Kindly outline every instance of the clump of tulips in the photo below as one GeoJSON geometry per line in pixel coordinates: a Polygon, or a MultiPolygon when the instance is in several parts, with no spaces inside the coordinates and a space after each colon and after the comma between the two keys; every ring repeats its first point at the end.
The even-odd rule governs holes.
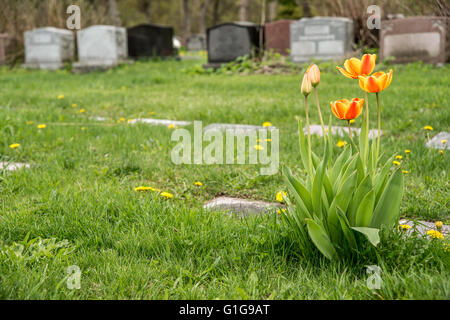
{"type": "Polygon", "coordinates": [[[375,67],[376,55],[365,54],[361,60],[354,58],[345,61],[344,68],[336,67],[346,77],[359,80],[359,85],[364,93],[364,98],[341,99],[330,103],[332,113],[339,119],[347,122],[349,144],[338,154],[334,155],[333,140],[331,132],[331,117],[327,132],[322,116],[317,91],[320,80],[320,69],[315,65],[310,66],[305,73],[301,86],[301,91],[304,97],[307,133],[305,137],[301,120],[299,120],[300,150],[302,163],[307,173],[306,181],[295,177],[287,167],[282,170],[291,197],[285,199],[289,208],[283,214],[283,219],[298,242],[306,257],[316,247],[323,255],[331,260],[361,252],[362,247],[369,243],[375,246],[380,242],[381,230],[390,231],[398,224],[400,205],[403,193],[403,173],[398,167],[391,171],[394,156],[380,166],[381,113],[379,94],[391,84],[393,71],[372,73],[375,67]],[[312,151],[309,117],[308,98],[313,91],[324,138],[324,152],[321,158],[312,151]],[[378,134],[369,144],[369,114],[368,93],[375,93],[376,97],[378,118],[378,134]],[[362,114],[363,118],[359,139],[352,134],[351,121],[357,118],[362,114]]]}

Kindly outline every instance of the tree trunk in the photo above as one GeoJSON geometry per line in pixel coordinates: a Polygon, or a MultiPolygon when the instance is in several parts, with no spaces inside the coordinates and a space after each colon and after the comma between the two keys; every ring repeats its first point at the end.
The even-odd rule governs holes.
{"type": "Polygon", "coordinates": [[[191,20],[189,8],[189,1],[187,0],[181,0],[182,2],[182,6],[181,6],[183,17],[183,29],[182,40],[184,44],[185,44],[188,37],[190,36],[191,32],[191,20]]]}
{"type": "Polygon", "coordinates": [[[303,17],[311,17],[311,8],[308,0],[304,0],[302,1],[303,13],[303,17]]]}
{"type": "Polygon", "coordinates": [[[108,0],[108,9],[110,17],[111,23],[116,26],[121,26],[120,11],[119,13],[117,2],[116,0],[108,0]]]}
{"type": "Polygon", "coordinates": [[[240,0],[239,11],[239,20],[242,21],[248,21],[249,17],[249,0],[240,0]]]}
{"type": "Polygon", "coordinates": [[[205,34],[206,32],[207,24],[206,22],[206,18],[210,3],[210,0],[204,0],[203,5],[201,9],[199,21],[199,30],[201,34],[205,34]]]}
{"type": "Polygon", "coordinates": [[[139,9],[144,12],[147,22],[150,23],[152,22],[152,17],[151,4],[151,0],[140,0],[139,5],[139,9]]]}
{"type": "Polygon", "coordinates": [[[213,25],[217,25],[219,23],[220,1],[221,0],[215,0],[213,8],[213,25]]]}
{"type": "Polygon", "coordinates": [[[276,1],[271,1],[269,4],[269,20],[270,22],[275,20],[277,15],[278,9],[278,1],[274,0],[276,1]]]}

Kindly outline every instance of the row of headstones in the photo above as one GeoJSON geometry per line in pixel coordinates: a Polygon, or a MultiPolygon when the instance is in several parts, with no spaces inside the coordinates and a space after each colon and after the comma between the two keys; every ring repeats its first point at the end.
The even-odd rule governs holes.
{"type": "MultiPolygon", "coordinates": [[[[291,60],[295,62],[304,62],[312,59],[325,60],[346,58],[353,53],[354,27],[352,20],[340,17],[315,17],[313,18],[303,18],[297,21],[289,20],[283,20],[265,24],[264,29],[259,25],[248,23],[225,23],[208,29],[206,38],[209,65],[218,64],[232,61],[241,56],[251,55],[260,48],[263,38],[265,50],[272,50],[284,55],[290,54],[291,60]]],[[[449,23],[450,19],[443,17],[409,17],[382,21],[380,36],[380,59],[394,56],[397,63],[420,61],[431,63],[445,63],[448,59],[448,32],[446,27],[449,23]]]]}
{"type": "MultiPolygon", "coordinates": [[[[159,25],[143,24],[127,29],[119,27],[102,25],[92,26],[77,32],[78,62],[73,65],[74,69],[84,69],[107,68],[126,61],[129,57],[134,58],[151,57],[155,56],[166,57],[174,55],[173,40],[173,28],[159,25]]],[[[75,60],[75,36],[72,31],[50,27],[46,27],[25,32],[25,67],[43,69],[60,69],[64,63],[75,60]]]]}

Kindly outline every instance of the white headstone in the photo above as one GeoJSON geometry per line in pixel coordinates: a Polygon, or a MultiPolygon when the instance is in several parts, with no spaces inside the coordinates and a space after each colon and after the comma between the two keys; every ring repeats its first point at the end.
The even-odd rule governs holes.
{"type": "MultiPolygon", "coordinates": [[[[349,134],[348,128],[347,127],[339,126],[332,126],[331,130],[333,135],[345,136],[349,134]]],[[[310,131],[311,135],[314,135],[323,136],[323,131],[321,125],[310,125],[310,131]]],[[[378,130],[376,129],[371,129],[369,132],[369,139],[376,138],[378,134],[378,130]]],[[[351,128],[352,135],[357,135],[359,136],[361,129],[359,128],[351,128]]],[[[303,129],[303,133],[307,134],[307,128],[306,125],[303,129]]],[[[325,128],[326,132],[328,130],[328,126],[326,126],[325,128]]],[[[381,136],[383,135],[383,131],[381,131],[381,136]]]]}
{"type": "Polygon", "coordinates": [[[253,215],[259,215],[268,213],[273,212],[277,209],[283,206],[279,203],[272,203],[261,201],[255,201],[243,199],[227,197],[219,197],[205,203],[203,207],[208,210],[213,211],[223,211],[234,214],[238,216],[243,217],[253,215]]]}
{"type": "Polygon", "coordinates": [[[450,149],[450,133],[448,132],[440,132],[439,134],[434,137],[429,141],[426,143],[426,147],[430,148],[443,149],[450,149]]]}
{"type": "Polygon", "coordinates": [[[291,59],[295,62],[305,62],[314,59],[324,60],[335,59],[342,59],[346,57],[351,53],[354,34],[353,27],[353,21],[349,19],[340,17],[316,17],[312,18],[303,18],[298,21],[294,22],[290,25],[291,45],[291,59]]]}
{"type": "Polygon", "coordinates": [[[128,57],[127,33],[125,28],[102,25],[95,25],[82,30],[77,33],[78,54],[79,62],[74,65],[75,71],[87,71],[101,69],[107,69],[116,66],[121,63],[125,62],[128,57]]]}
{"type": "Polygon", "coordinates": [[[74,35],[72,31],[50,27],[45,27],[25,32],[24,36],[25,42],[25,62],[24,67],[31,68],[55,70],[63,67],[63,63],[74,59],[74,35]]]}
{"type": "Polygon", "coordinates": [[[177,126],[186,126],[192,124],[192,122],[186,121],[169,120],[163,119],[162,119],[141,118],[135,119],[129,122],[132,124],[141,123],[143,123],[151,125],[161,125],[168,126],[172,125],[177,126]]]}
{"type": "Polygon", "coordinates": [[[204,128],[204,131],[223,131],[221,132],[228,131],[232,131],[237,133],[241,133],[254,132],[258,130],[273,130],[277,128],[273,126],[267,127],[266,127],[254,125],[232,124],[210,124],[204,128]]]}
{"type": "Polygon", "coordinates": [[[0,162],[0,170],[13,171],[19,170],[25,168],[30,168],[30,164],[24,163],[5,162],[0,162]]]}

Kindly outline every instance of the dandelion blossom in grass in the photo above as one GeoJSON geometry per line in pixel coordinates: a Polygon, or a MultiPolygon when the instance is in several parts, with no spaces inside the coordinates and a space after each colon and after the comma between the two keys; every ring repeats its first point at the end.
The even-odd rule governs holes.
{"type": "Polygon", "coordinates": [[[286,209],[277,209],[276,213],[277,211],[277,214],[280,214],[281,216],[281,214],[286,212],[286,209]]]}
{"type": "Polygon", "coordinates": [[[397,155],[395,158],[399,160],[401,160],[403,157],[401,155],[397,155]]]}
{"type": "Polygon", "coordinates": [[[26,125],[27,123],[27,125],[31,125],[35,122],[31,121],[27,121],[26,125]]]}
{"type": "Polygon", "coordinates": [[[402,173],[404,174],[408,174],[410,172],[406,170],[403,170],[402,173]]]}
{"type": "Polygon", "coordinates": [[[255,149],[261,151],[259,150],[264,150],[264,148],[260,145],[255,145],[254,147],[255,149]]]}
{"type": "Polygon", "coordinates": [[[337,142],[336,146],[340,148],[344,147],[347,143],[346,141],[341,141],[341,140],[337,142]]]}
{"type": "Polygon", "coordinates": [[[15,143],[13,145],[12,143],[9,147],[12,149],[15,149],[21,146],[19,145],[21,144],[15,143]]]}
{"type": "Polygon", "coordinates": [[[442,156],[444,154],[444,150],[439,150],[439,152],[442,156]]]}
{"type": "Polygon", "coordinates": [[[406,224],[400,224],[399,227],[399,229],[401,229],[405,231],[410,229],[412,227],[406,224]]]}
{"type": "Polygon", "coordinates": [[[170,129],[174,129],[175,127],[175,125],[173,124],[169,124],[168,127],[170,129]]]}
{"type": "Polygon", "coordinates": [[[272,123],[270,122],[265,122],[261,125],[264,127],[271,127],[272,125],[272,123]]]}
{"type": "Polygon", "coordinates": [[[84,109],[80,109],[79,111],[80,113],[84,113],[87,111],[84,109]]]}
{"type": "Polygon", "coordinates": [[[279,202],[284,202],[284,199],[282,198],[287,197],[287,193],[285,191],[281,191],[277,193],[276,196],[276,200],[279,202]]]}
{"type": "Polygon", "coordinates": [[[44,124],[40,124],[36,127],[39,129],[45,129],[46,127],[46,125],[44,124]]]}
{"type": "Polygon", "coordinates": [[[273,140],[269,138],[264,140],[267,142],[271,142],[273,140]]]}
{"type": "Polygon", "coordinates": [[[352,124],[356,122],[354,121],[356,120],[352,119],[348,121],[351,123],[349,124],[352,124]]]}
{"type": "Polygon", "coordinates": [[[441,142],[442,144],[446,144],[447,142],[447,140],[446,139],[442,139],[441,142]]]}
{"type": "Polygon", "coordinates": [[[444,239],[444,235],[438,231],[434,230],[430,230],[426,232],[427,235],[434,239],[439,239],[443,240],[444,239]]]}
{"type": "Polygon", "coordinates": [[[135,120],[133,119],[128,119],[127,122],[129,123],[131,123],[135,120]]]}
{"type": "Polygon", "coordinates": [[[428,125],[424,127],[424,130],[429,131],[433,131],[433,127],[428,125]]]}
{"type": "Polygon", "coordinates": [[[441,221],[436,221],[435,224],[436,227],[439,231],[443,226],[443,222],[441,221]]]}
{"type": "Polygon", "coordinates": [[[173,194],[172,194],[168,192],[163,192],[162,191],[161,196],[167,199],[172,199],[174,197],[173,194]]]}
{"type": "Polygon", "coordinates": [[[198,186],[203,186],[203,183],[198,181],[193,183],[195,184],[193,185],[198,186]]]}
{"type": "Polygon", "coordinates": [[[64,95],[60,94],[60,96],[59,94],[57,98],[59,99],[57,100],[61,100],[64,99],[64,95]]]}
{"type": "Polygon", "coordinates": [[[143,192],[148,191],[153,189],[151,187],[143,186],[138,186],[140,187],[136,187],[135,190],[135,191],[139,192],[143,192]]]}
{"type": "Polygon", "coordinates": [[[411,153],[411,150],[407,149],[403,152],[405,152],[405,154],[407,154],[411,153]]]}
{"type": "Polygon", "coordinates": [[[121,122],[126,122],[126,119],[122,117],[118,120],[121,122]]]}
{"type": "Polygon", "coordinates": [[[72,104],[72,107],[75,108],[77,107],[77,104],[72,104]]]}
{"type": "Polygon", "coordinates": [[[399,166],[402,164],[398,161],[393,161],[393,164],[399,166]]]}

